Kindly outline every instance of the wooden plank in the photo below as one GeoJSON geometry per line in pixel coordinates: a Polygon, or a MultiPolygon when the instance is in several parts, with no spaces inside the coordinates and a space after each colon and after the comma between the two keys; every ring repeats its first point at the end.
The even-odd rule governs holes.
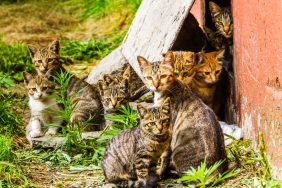
{"type": "Polygon", "coordinates": [[[86,81],[92,84],[96,83],[101,78],[103,74],[108,74],[122,66],[128,60],[136,72],[141,78],[139,67],[136,58],[139,54],[152,61],[161,60],[161,53],[169,50],[173,45],[184,22],[187,17],[194,0],[143,0],[140,6],[125,38],[121,46],[104,58],[98,65],[93,68],[86,81]]]}
{"type": "Polygon", "coordinates": [[[131,26],[123,42],[121,51],[122,53],[136,71],[139,76],[141,74],[138,63],[136,57],[139,55],[143,56],[151,61],[157,61],[162,59],[162,53],[168,51],[173,45],[184,22],[187,17],[191,7],[194,1],[192,0],[143,0],[131,26]]]}
{"type": "Polygon", "coordinates": [[[109,74],[118,69],[122,67],[127,61],[124,57],[121,52],[121,47],[118,47],[111,53],[99,62],[92,70],[86,80],[88,83],[93,84],[97,83],[100,78],[101,80],[104,74],[109,74]]]}

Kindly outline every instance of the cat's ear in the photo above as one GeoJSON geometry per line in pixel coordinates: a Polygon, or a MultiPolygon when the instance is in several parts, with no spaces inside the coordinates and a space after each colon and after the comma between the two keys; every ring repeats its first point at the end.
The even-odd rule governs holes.
{"type": "Polygon", "coordinates": [[[129,79],[130,77],[130,66],[128,66],[123,73],[122,77],[125,79],[129,79]]]}
{"type": "Polygon", "coordinates": [[[103,80],[99,80],[98,83],[98,88],[101,95],[103,95],[104,92],[103,91],[105,88],[105,84],[103,80]]]}
{"type": "Polygon", "coordinates": [[[103,76],[103,79],[106,84],[106,85],[110,85],[114,80],[110,75],[106,74],[103,76]]]}
{"type": "Polygon", "coordinates": [[[219,50],[217,56],[216,57],[218,61],[223,61],[224,59],[225,49],[221,49],[223,50],[219,50]]]}
{"type": "Polygon", "coordinates": [[[199,53],[195,53],[195,64],[197,65],[201,65],[203,62],[204,57],[204,53],[202,52],[197,52],[199,53]]]}
{"type": "Polygon", "coordinates": [[[161,106],[161,108],[162,112],[167,113],[169,113],[170,109],[170,99],[168,96],[163,102],[161,106]]]}
{"type": "Polygon", "coordinates": [[[151,64],[150,63],[150,62],[145,59],[145,58],[141,56],[137,56],[137,60],[142,71],[143,69],[143,68],[151,64]]]}
{"type": "Polygon", "coordinates": [[[53,40],[49,47],[49,49],[57,54],[59,54],[60,44],[59,46],[59,41],[58,40],[54,40],[54,42],[53,40]]]}
{"type": "Polygon", "coordinates": [[[33,45],[29,44],[27,45],[29,53],[31,58],[33,58],[36,52],[37,52],[37,48],[33,45]]]}
{"type": "Polygon", "coordinates": [[[161,64],[164,65],[171,66],[173,69],[175,61],[174,55],[172,51],[169,51],[165,54],[164,59],[161,64]]]}
{"type": "Polygon", "coordinates": [[[217,4],[211,1],[209,3],[209,7],[211,14],[213,17],[219,14],[221,9],[217,4]]]}
{"type": "Polygon", "coordinates": [[[27,86],[28,84],[33,78],[33,76],[27,72],[23,72],[23,76],[24,82],[27,86]]]}
{"type": "Polygon", "coordinates": [[[195,62],[195,53],[193,52],[188,52],[187,51],[188,55],[187,61],[189,62],[185,62],[189,64],[194,64],[195,62]]]}
{"type": "Polygon", "coordinates": [[[137,104],[137,110],[139,115],[141,119],[143,118],[147,110],[145,107],[140,104],[137,104]]]}

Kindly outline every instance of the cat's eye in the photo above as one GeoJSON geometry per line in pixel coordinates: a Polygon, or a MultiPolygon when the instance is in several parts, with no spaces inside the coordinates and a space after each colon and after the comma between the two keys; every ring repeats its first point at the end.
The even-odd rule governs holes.
{"type": "Polygon", "coordinates": [[[211,73],[209,72],[204,72],[205,75],[209,75],[211,73]]]}
{"type": "Polygon", "coordinates": [[[216,74],[219,74],[220,72],[220,70],[218,70],[217,69],[216,74]]]}
{"type": "Polygon", "coordinates": [[[38,60],[37,63],[41,64],[43,62],[40,60],[38,60]]]}
{"type": "Polygon", "coordinates": [[[144,79],[151,80],[152,80],[152,77],[148,76],[144,79]]]}
{"type": "Polygon", "coordinates": [[[38,90],[36,88],[32,88],[32,91],[36,92],[38,90]]]}
{"type": "Polygon", "coordinates": [[[163,79],[168,77],[168,75],[161,75],[160,78],[163,79]]]}
{"type": "Polygon", "coordinates": [[[47,87],[43,87],[42,90],[43,91],[47,90],[48,88],[47,87]]]}
{"type": "Polygon", "coordinates": [[[54,62],[53,61],[53,59],[47,59],[48,63],[54,62]]]}

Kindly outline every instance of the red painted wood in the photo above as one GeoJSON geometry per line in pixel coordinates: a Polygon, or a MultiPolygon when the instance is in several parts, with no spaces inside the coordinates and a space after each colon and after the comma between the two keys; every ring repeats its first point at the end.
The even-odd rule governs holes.
{"type": "MultiPolygon", "coordinates": [[[[236,93],[239,106],[240,126],[242,126],[246,137],[252,139],[257,145],[258,133],[261,131],[264,135],[268,156],[274,170],[282,167],[282,38],[281,34],[282,28],[282,4],[281,0],[258,0],[245,2],[245,0],[232,0],[232,6],[234,21],[234,60],[236,81],[237,93],[236,93]]],[[[282,177],[282,172],[276,171],[276,175],[282,177]]]]}

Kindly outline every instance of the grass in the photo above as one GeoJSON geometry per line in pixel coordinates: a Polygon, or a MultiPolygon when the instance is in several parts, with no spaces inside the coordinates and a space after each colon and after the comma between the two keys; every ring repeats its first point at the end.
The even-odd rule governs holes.
{"type": "Polygon", "coordinates": [[[0,135],[0,187],[12,187],[25,186],[29,184],[26,176],[24,175],[17,157],[13,150],[15,145],[14,144],[12,139],[7,137],[3,135],[0,135]]]}
{"type": "Polygon", "coordinates": [[[205,161],[200,164],[197,169],[193,168],[193,167],[189,170],[184,173],[184,174],[179,180],[183,183],[187,185],[188,184],[187,188],[188,187],[198,187],[202,188],[209,187],[213,187],[225,180],[234,177],[238,174],[238,170],[234,169],[230,171],[225,172],[222,174],[216,172],[216,171],[220,166],[223,162],[224,161],[219,161],[210,167],[207,167],[206,163],[205,161]]]}
{"type": "Polygon", "coordinates": [[[130,11],[135,12],[138,8],[141,2],[141,0],[94,0],[92,1],[88,0],[86,6],[87,7],[81,17],[82,21],[92,15],[94,15],[96,19],[98,19],[113,11],[117,12],[121,12],[129,3],[130,7],[130,11]]]}
{"type": "Polygon", "coordinates": [[[25,45],[21,43],[11,44],[6,43],[2,40],[0,40],[0,50],[1,48],[0,55],[0,70],[2,73],[0,73],[0,82],[3,81],[3,76],[6,76],[6,80],[6,82],[8,77],[7,76],[11,76],[12,77],[16,80],[22,80],[22,74],[21,76],[22,71],[26,70],[27,71],[31,71],[34,69],[30,61],[30,57],[29,56],[28,51],[25,45]],[[2,74],[5,72],[5,75],[2,74]]]}

